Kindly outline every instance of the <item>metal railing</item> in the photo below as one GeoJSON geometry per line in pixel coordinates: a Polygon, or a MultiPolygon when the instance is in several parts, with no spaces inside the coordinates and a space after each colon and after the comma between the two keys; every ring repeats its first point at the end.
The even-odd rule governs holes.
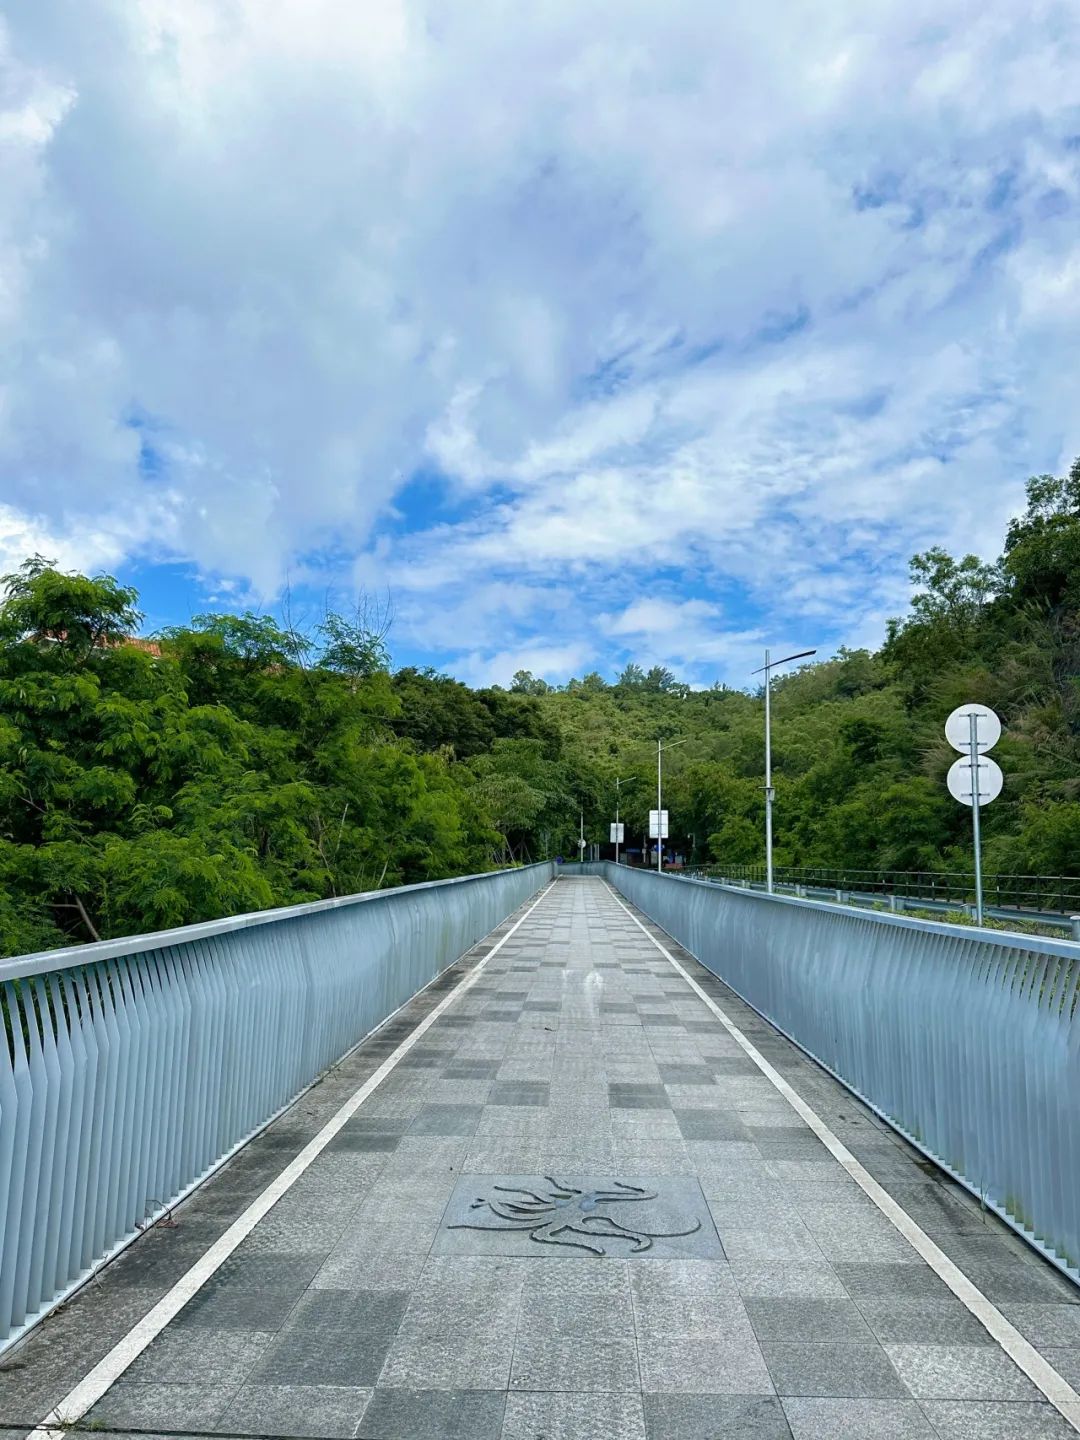
{"type": "Polygon", "coordinates": [[[605,878],[768,1020],[815,1058],[904,1136],[967,1187],[1075,1281],[1080,1274],[1080,943],[986,931],[668,876],[604,862],[587,868],[605,878]]]}
{"type": "MultiPolygon", "coordinates": [[[[974,900],[975,888],[973,872],[909,871],[839,867],[775,866],[775,883],[825,891],[842,891],[881,896],[893,895],[962,907],[974,900]]],[[[1080,913],[1080,877],[1036,875],[987,874],[982,877],[985,905],[1038,918],[1044,915],[1057,918],[1080,913]]],[[[765,886],[765,865],[712,865],[693,868],[693,874],[765,886]]]]}
{"type": "Polygon", "coordinates": [[[15,1339],[206,1176],[354,1046],[549,880],[553,867],[546,862],[512,870],[406,887],[232,918],[165,932],[0,961],[0,1006],[6,1042],[0,1046],[0,1348],[15,1339]]]}

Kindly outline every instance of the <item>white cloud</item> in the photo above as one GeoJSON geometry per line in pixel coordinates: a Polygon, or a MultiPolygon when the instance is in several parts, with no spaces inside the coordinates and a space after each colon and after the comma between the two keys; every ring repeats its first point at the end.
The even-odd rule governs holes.
{"type": "Polygon", "coordinates": [[[395,0],[373,7],[331,0],[37,0],[0,23],[0,492],[6,555],[33,540],[81,565],[181,556],[226,593],[270,595],[290,572],[317,584],[353,573],[394,591],[398,636],[469,675],[615,662],[618,647],[733,675],[762,635],[869,636],[902,597],[906,556],[932,541],[992,553],[1027,473],[1055,467],[1080,448],[1080,386],[1073,355],[1080,280],[1074,243],[1080,194],[1079,11],[1049,0],[867,0],[733,9],[702,0],[560,0],[538,7],[395,0]],[[447,513],[388,515],[412,475],[426,466],[446,474],[447,513]]]}
{"type": "Polygon", "coordinates": [[[499,685],[508,688],[516,672],[523,670],[545,678],[554,683],[559,683],[588,668],[591,652],[589,646],[583,642],[563,645],[526,645],[516,649],[499,651],[493,654],[474,652],[460,655],[456,671],[463,680],[476,686],[499,685]]]}

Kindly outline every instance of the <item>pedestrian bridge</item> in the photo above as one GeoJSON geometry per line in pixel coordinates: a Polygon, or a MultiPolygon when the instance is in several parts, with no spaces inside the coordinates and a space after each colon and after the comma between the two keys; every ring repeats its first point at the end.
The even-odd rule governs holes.
{"type": "Polygon", "coordinates": [[[8,1046],[0,1055],[0,1424],[5,1435],[63,1436],[74,1426],[117,1434],[485,1440],[887,1440],[1043,1440],[1080,1431],[1080,1358],[1077,945],[991,935],[598,865],[558,875],[545,865],[0,963],[8,1046]]]}

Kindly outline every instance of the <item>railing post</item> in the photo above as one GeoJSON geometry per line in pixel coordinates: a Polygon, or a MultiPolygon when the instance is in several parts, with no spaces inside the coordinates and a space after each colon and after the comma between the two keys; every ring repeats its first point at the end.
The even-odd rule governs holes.
{"type": "Polygon", "coordinates": [[[1071,937],[1074,941],[1080,942],[1080,915],[1070,915],[1071,937]]]}

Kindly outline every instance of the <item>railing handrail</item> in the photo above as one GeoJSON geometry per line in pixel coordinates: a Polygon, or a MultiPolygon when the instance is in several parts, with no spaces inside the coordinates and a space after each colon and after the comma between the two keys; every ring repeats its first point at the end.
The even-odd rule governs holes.
{"type": "Polygon", "coordinates": [[[244,913],[157,931],[40,951],[0,960],[0,982],[57,971],[187,943],[246,928],[313,915],[321,912],[382,900],[441,887],[473,883],[510,871],[523,871],[549,865],[546,860],[520,866],[506,867],[490,871],[368,891],[311,902],[244,913]]]}
{"type": "MultiPolygon", "coordinates": [[[[821,889],[842,889],[907,898],[967,902],[975,896],[974,873],[965,871],[897,870],[842,866],[781,865],[774,868],[777,883],[821,889]]],[[[983,889],[988,904],[1013,911],[1024,918],[1052,917],[1066,922],[1080,910],[1080,877],[1064,875],[1028,875],[999,872],[984,876],[983,889]]],[[[693,872],[762,884],[765,879],[765,867],[757,864],[726,865],[717,863],[687,867],[693,872]]]]}
{"type": "MultiPolygon", "coordinates": [[[[747,889],[737,885],[704,880],[688,874],[665,873],[659,876],[651,869],[633,867],[633,874],[647,874],[655,879],[668,880],[684,885],[697,885],[713,890],[721,890],[750,901],[802,907],[850,916],[854,922],[865,922],[941,935],[952,939],[975,940],[998,948],[1027,949],[1036,953],[1060,956],[1080,961],[1080,943],[1052,936],[1042,937],[1020,932],[1002,931],[927,920],[887,911],[860,909],[834,902],[747,889]]],[[[601,866],[611,862],[596,862],[601,866]]]]}
{"type": "MultiPolygon", "coordinates": [[[[944,879],[973,879],[975,872],[963,870],[916,870],[885,867],[855,867],[843,865],[776,865],[776,871],[808,873],[834,873],[884,876],[889,875],[938,877],[944,879]]],[[[983,876],[986,882],[1006,880],[1038,880],[1080,886],[1080,876],[1054,875],[1032,872],[988,872],[983,876]]],[[[710,862],[693,868],[720,870],[729,873],[752,871],[764,873],[764,863],[725,864],[721,862],[710,862]]]]}

